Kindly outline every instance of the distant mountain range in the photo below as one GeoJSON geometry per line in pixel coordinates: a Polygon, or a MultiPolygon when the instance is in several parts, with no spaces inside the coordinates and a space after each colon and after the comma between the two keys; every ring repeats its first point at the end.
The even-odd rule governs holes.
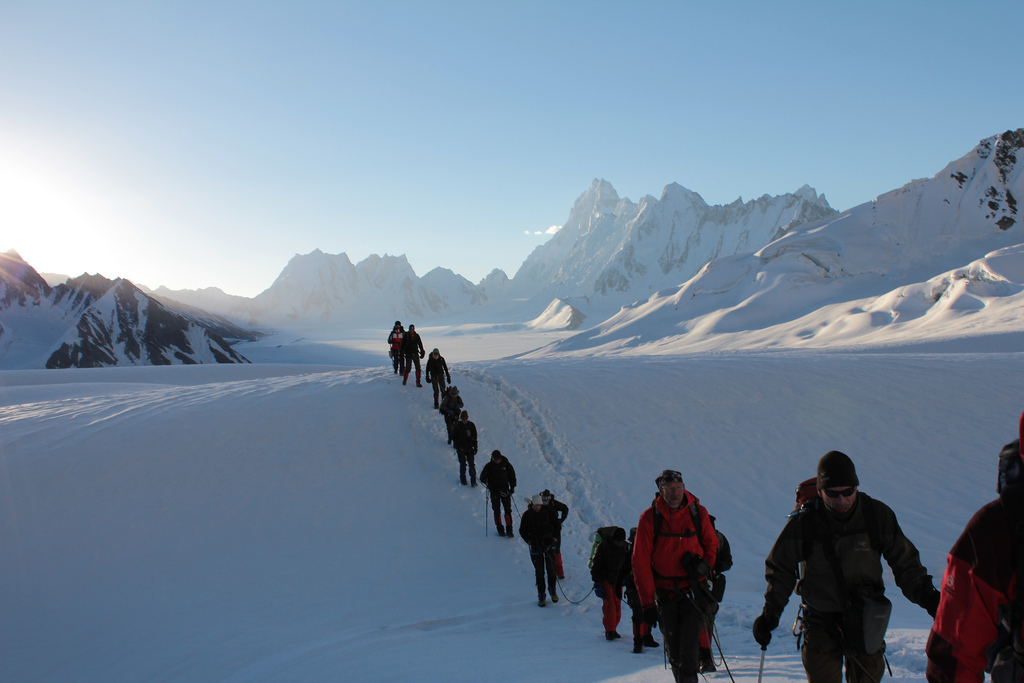
{"type": "Polygon", "coordinates": [[[836,214],[824,198],[806,185],[795,193],[720,206],[708,206],[700,196],[674,183],[666,187],[660,200],[647,195],[638,204],[619,197],[607,181],[597,180],[578,198],[564,227],[547,243],[536,248],[512,279],[498,268],[476,285],[448,269],[437,268],[418,278],[405,256],[373,255],[354,265],[346,254],[332,255],[318,251],[293,257],[273,284],[255,298],[229,297],[218,290],[181,291],[157,290],[156,295],[206,309],[253,326],[331,325],[379,322],[384,317],[433,321],[461,312],[508,311],[513,300],[519,313],[538,317],[554,300],[576,311],[567,317],[577,326],[586,318],[601,318],[662,288],[674,286],[692,276],[711,259],[757,248],[800,224],[836,214]]]}
{"type": "Polygon", "coordinates": [[[162,302],[122,279],[112,281],[100,276],[84,275],[52,287],[13,250],[0,255],[0,367],[9,368],[86,368],[125,365],[160,365],[210,363],[244,363],[248,361],[231,347],[230,342],[255,339],[259,334],[220,317],[171,302],[162,302]]]}
{"type": "MultiPolygon", "coordinates": [[[[676,184],[667,185],[659,200],[647,195],[636,203],[618,196],[611,184],[598,179],[579,197],[560,231],[529,255],[512,279],[497,268],[477,284],[440,267],[419,278],[404,256],[373,255],[354,265],[345,253],[294,255],[270,288],[253,298],[230,296],[217,289],[144,291],[125,281],[84,275],[52,288],[13,251],[0,258],[0,367],[53,367],[182,362],[245,362],[230,344],[260,335],[263,329],[296,327],[330,329],[397,319],[426,323],[485,317],[532,324],[538,327],[591,328],[559,345],[562,350],[639,345],[661,338],[685,336],[689,340],[734,333],[757,339],[756,330],[781,318],[794,324],[794,345],[856,336],[917,315],[938,285],[973,278],[1004,280],[978,264],[988,253],[1022,244],[1016,198],[1024,195],[1020,155],[1024,129],[990,137],[929,180],[918,180],[841,214],[806,184],[794,193],[711,207],[699,195],[676,184]],[[799,322],[805,315],[835,305],[835,322],[809,330],[799,322]],[[871,324],[865,329],[849,322],[870,309],[871,324]],[[630,327],[640,317],[647,319],[642,333],[630,327]]],[[[1013,249],[999,259],[1005,271],[1013,249]]]]}

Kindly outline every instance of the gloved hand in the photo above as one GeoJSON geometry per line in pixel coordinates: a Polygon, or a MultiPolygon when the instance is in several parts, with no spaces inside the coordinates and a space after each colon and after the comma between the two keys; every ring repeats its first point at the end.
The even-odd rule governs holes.
{"type": "Polygon", "coordinates": [[[425,352],[423,351],[420,352],[420,357],[421,359],[425,357],[425,352]]]}
{"type": "Polygon", "coordinates": [[[600,582],[594,581],[594,593],[599,599],[603,599],[605,596],[605,592],[600,582]]]}
{"type": "Polygon", "coordinates": [[[941,592],[934,588],[932,588],[921,604],[926,610],[930,617],[935,619],[941,598],[941,592]]]}
{"type": "Polygon", "coordinates": [[[657,625],[659,617],[656,605],[652,604],[643,607],[643,617],[645,622],[652,628],[653,628],[657,625]]]}
{"type": "Polygon", "coordinates": [[[755,640],[763,649],[767,647],[771,640],[772,636],[772,630],[778,626],[778,617],[773,617],[766,615],[763,611],[762,615],[755,619],[752,631],[755,640]]]}
{"type": "Polygon", "coordinates": [[[447,382],[450,386],[451,382],[451,378],[449,374],[447,377],[447,382]]]}

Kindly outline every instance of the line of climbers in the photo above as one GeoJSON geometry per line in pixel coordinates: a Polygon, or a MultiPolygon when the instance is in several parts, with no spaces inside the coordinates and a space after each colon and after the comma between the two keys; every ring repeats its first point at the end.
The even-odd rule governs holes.
{"type": "MultiPolygon", "coordinates": [[[[568,506],[557,500],[548,489],[528,500],[530,504],[520,521],[519,534],[528,545],[535,572],[539,605],[546,605],[546,588],[553,602],[557,602],[556,580],[565,578],[561,552],[561,529],[568,515],[568,506]]],[[[478,432],[475,424],[471,421],[458,387],[451,385],[451,375],[445,360],[435,347],[426,365],[426,379],[434,388],[434,406],[445,419],[448,443],[455,449],[460,468],[460,484],[476,487],[478,482],[475,458],[478,451],[478,432]]],[[[514,468],[507,458],[496,448],[480,473],[479,480],[486,488],[491,503],[495,527],[499,536],[513,538],[512,499],[517,481],[514,468]]],[[[398,320],[387,338],[395,374],[403,374],[403,385],[407,382],[412,364],[416,366],[416,386],[421,386],[419,359],[423,357],[423,344],[413,324],[406,333],[398,320]]]]}
{"type": "MultiPolygon", "coordinates": [[[[633,613],[634,652],[642,652],[643,647],[659,647],[644,616],[644,601],[634,581],[630,563],[624,560],[632,553],[634,541],[632,535],[627,547],[624,531],[618,527],[609,542],[601,542],[610,527],[600,529],[592,548],[591,571],[596,593],[602,601],[603,622],[607,640],[620,638],[616,630],[621,617],[620,604],[624,588],[633,613]]],[[[552,602],[558,603],[557,581],[565,578],[561,549],[561,532],[569,511],[568,506],[554,497],[550,490],[527,498],[528,505],[520,520],[519,535],[528,546],[534,570],[539,606],[545,606],[549,595],[552,602]]],[[[477,487],[476,455],[478,450],[478,435],[476,425],[470,419],[458,387],[451,385],[451,376],[446,362],[435,347],[431,353],[426,368],[426,378],[434,387],[434,406],[445,419],[448,443],[455,449],[460,467],[460,484],[477,487]]],[[[512,511],[513,496],[517,482],[515,470],[508,458],[495,449],[481,471],[479,481],[486,487],[498,536],[513,538],[512,511]]],[[[416,368],[416,386],[421,386],[419,360],[425,355],[422,341],[411,324],[407,333],[398,320],[388,337],[389,351],[395,374],[402,374],[405,385],[414,364],[416,368]]],[[[700,651],[707,654],[707,671],[714,671],[709,644],[700,651]]],[[[708,636],[702,632],[702,643],[708,642],[708,636]]]]}
{"type": "MultiPolygon", "coordinates": [[[[1019,437],[1000,452],[997,486],[998,499],[979,509],[950,551],[940,590],[936,590],[915,546],[903,533],[891,507],[861,492],[853,459],[839,451],[830,451],[818,460],[816,476],[796,486],[796,506],[765,560],[766,591],[763,612],[753,621],[753,637],[762,648],[761,669],[763,673],[764,654],[792,594],[800,595],[801,602],[793,629],[809,683],[838,683],[844,671],[847,683],[880,681],[886,667],[884,639],[892,606],[885,596],[881,562],[884,557],[902,594],[935,619],[926,646],[928,683],[979,681],[990,671],[994,683],[1024,683],[1024,590],[1019,589],[1024,573],[1024,413],[1018,423],[1019,437]]],[[[696,683],[698,674],[717,669],[711,650],[715,617],[724,593],[725,573],[732,563],[727,541],[697,497],[687,490],[679,470],[665,470],[654,480],[659,490],[627,538],[622,527],[603,527],[595,536],[590,565],[595,594],[602,599],[602,618],[606,640],[617,640],[623,590],[632,612],[634,652],[658,645],[650,631],[658,624],[676,683],[696,683]]],[[[557,603],[556,579],[564,578],[560,551],[561,529],[569,510],[547,490],[531,498],[518,532],[530,548],[540,605],[545,606],[545,588],[557,603]]],[[[459,456],[461,484],[466,485],[466,468],[475,487],[477,434],[456,387],[444,388],[451,380],[446,363],[435,348],[427,372],[435,388],[435,405],[445,417],[449,440],[459,456]]],[[[510,502],[517,482],[513,466],[495,449],[479,478],[490,495],[498,535],[513,538],[510,502]]],[[[399,334],[404,384],[415,359],[418,387],[422,344],[412,325],[404,335],[397,320],[388,343],[399,334]]]]}
{"type": "MultiPolygon", "coordinates": [[[[477,450],[477,432],[475,424],[471,422],[457,387],[451,385],[451,375],[446,361],[437,348],[433,348],[426,363],[425,379],[433,387],[433,407],[440,411],[445,420],[448,444],[453,445],[460,464],[460,480],[463,485],[477,486],[477,475],[475,461],[477,450]],[[467,482],[467,469],[470,478],[467,482]]],[[[395,374],[402,374],[403,386],[407,384],[410,373],[415,365],[415,385],[422,388],[420,360],[425,356],[423,342],[412,323],[406,332],[400,321],[396,321],[387,339],[389,352],[395,374]]]]}

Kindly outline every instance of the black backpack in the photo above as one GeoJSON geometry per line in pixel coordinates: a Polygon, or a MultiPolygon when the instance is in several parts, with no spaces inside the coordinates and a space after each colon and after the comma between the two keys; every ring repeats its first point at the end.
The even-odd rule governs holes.
{"type": "Polygon", "coordinates": [[[615,526],[605,526],[597,529],[593,536],[592,546],[588,563],[588,568],[593,568],[593,563],[598,547],[604,542],[613,540],[615,530],[622,528],[615,526]]]}

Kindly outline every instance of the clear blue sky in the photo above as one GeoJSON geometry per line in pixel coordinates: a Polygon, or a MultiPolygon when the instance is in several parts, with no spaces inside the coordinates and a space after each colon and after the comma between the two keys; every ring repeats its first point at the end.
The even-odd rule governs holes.
{"type": "Polygon", "coordinates": [[[320,249],[359,261],[371,254],[405,254],[419,276],[440,265],[477,281],[497,266],[512,276],[549,227],[564,223],[576,198],[600,177],[634,202],[676,181],[716,204],[794,191],[807,182],[842,211],[916,178],[930,177],[985,137],[1024,125],[1018,28],[1024,24],[1024,2],[1013,1],[823,2],[497,2],[289,2],[0,0],[0,252],[13,248],[40,271],[127,277],[140,284],[178,288],[217,287],[251,297],[269,286],[294,254],[320,249]]]}

